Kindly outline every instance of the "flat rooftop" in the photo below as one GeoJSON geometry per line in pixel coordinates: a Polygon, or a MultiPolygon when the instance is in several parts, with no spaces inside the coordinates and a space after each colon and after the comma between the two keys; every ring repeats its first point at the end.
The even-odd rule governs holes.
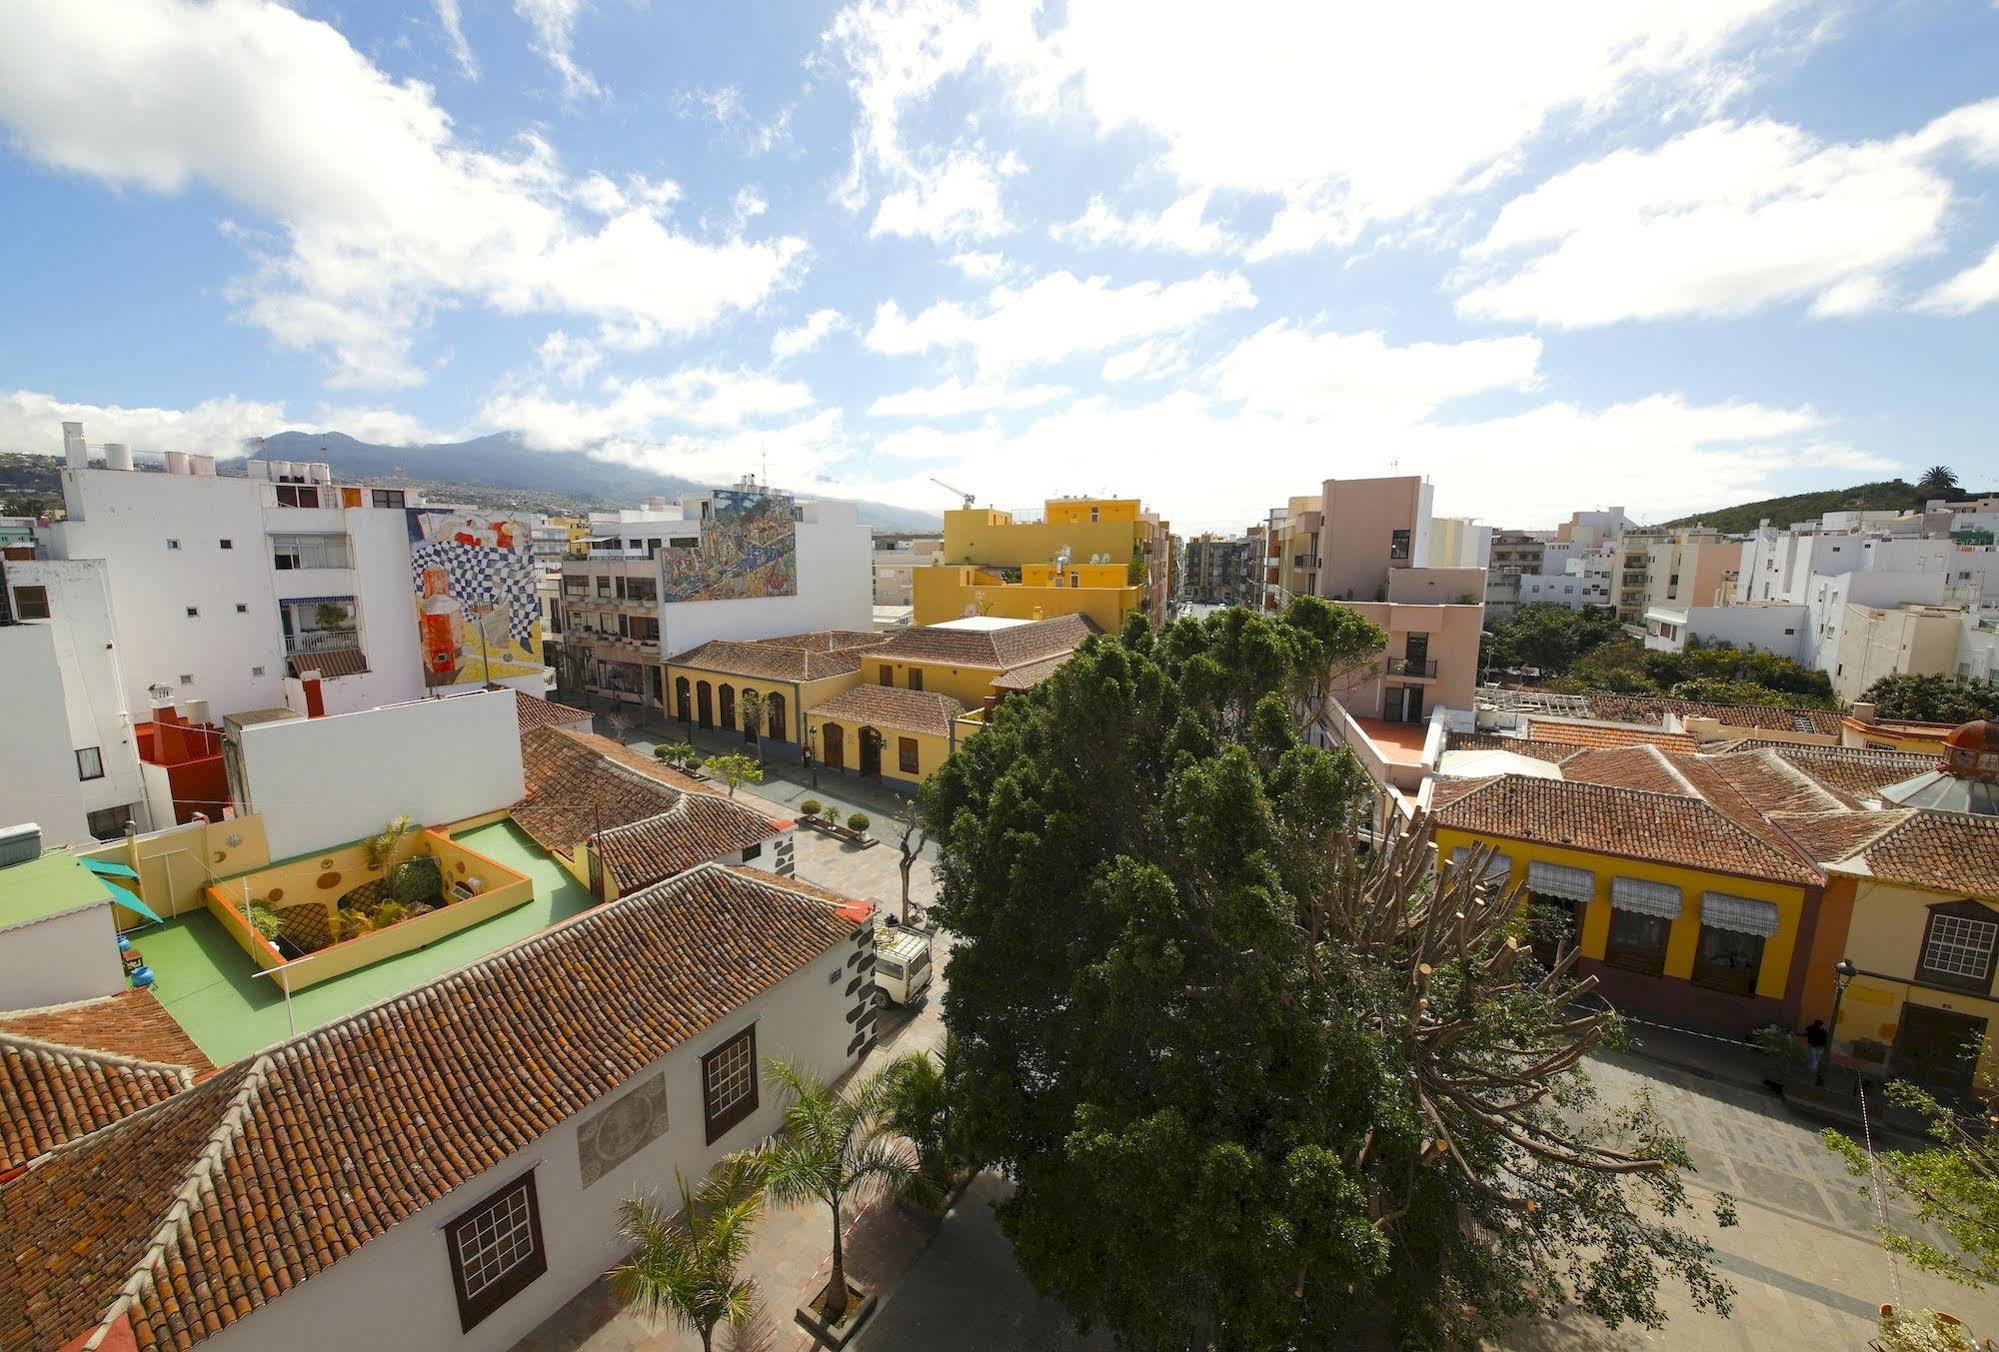
{"type": "Polygon", "coordinates": [[[111,898],[96,876],[66,849],[56,848],[30,860],[0,869],[0,929],[66,913],[111,898]]]}
{"type": "Polygon", "coordinates": [[[219,1066],[413,989],[590,908],[593,898],[510,821],[502,820],[453,834],[453,840],[533,879],[534,900],[415,950],[303,989],[292,996],[290,1014],[275,977],[258,977],[256,964],[206,910],[189,910],[161,925],[133,932],[132,939],[156,977],[153,991],[178,1024],[213,1062],[219,1066]]]}
{"type": "Polygon", "coordinates": [[[1394,763],[1413,765],[1420,764],[1428,732],[1428,722],[1410,723],[1368,718],[1353,719],[1384,760],[1394,763]]]}
{"type": "Polygon", "coordinates": [[[925,626],[932,629],[959,630],[987,632],[1000,630],[1034,622],[1024,619],[989,616],[970,616],[925,626]]]}

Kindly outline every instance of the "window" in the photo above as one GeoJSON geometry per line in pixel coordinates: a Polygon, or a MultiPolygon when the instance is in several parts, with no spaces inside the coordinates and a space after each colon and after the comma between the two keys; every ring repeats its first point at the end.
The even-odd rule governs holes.
{"type": "Polygon", "coordinates": [[[233,540],[227,538],[219,539],[219,548],[223,550],[233,550],[233,540]]]}
{"type": "Polygon", "coordinates": [[[758,1106],[758,1078],[756,1065],[755,1024],[702,1057],[701,1067],[706,1141],[711,1145],[732,1127],[752,1114],[758,1106]]]}
{"type": "Polygon", "coordinates": [[[921,669],[913,667],[908,672],[908,689],[920,692],[924,687],[924,678],[921,669]]]}
{"type": "Polygon", "coordinates": [[[901,736],[898,740],[898,762],[900,771],[906,774],[915,775],[920,773],[919,745],[915,738],[901,736]]]}
{"type": "Polygon", "coordinates": [[[273,567],[280,571],[345,568],[351,567],[347,540],[344,535],[328,534],[309,535],[274,535],[272,539],[273,567]]]}
{"type": "Polygon", "coordinates": [[[375,489],[371,491],[371,505],[376,508],[402,508],[406,506],[405,492],[401,490],[387,490],[375,489]]]}
{"type": "Polygon", "coordinates": [[[178,679],[180,685],[184,687],[193,685],[195,680],[194,674],[188,673],[181,673],[178,679]]]}
{"type": "Polygon", "coordinates": [[[445,1226],[453,1279],[464,1331],[470,1330],[547,1271],[534,1178],[531,1172],[445,1226]]]}
{"type": "Polygon", "coordinates": [[[282,483],[275,487],[276,499],[280,506],[316,508],[320,505],[320,495],[317,487],[282,483]]]}
{"type": "Polygon", "coordinates": [[[289,656],[339,650],[350,650],[358,647],[358,620],[353,597],[294,598],[280,603],[281,624],[286,652],[289,656]]]}
{"type": "Polygon", "coordinates": [[[267,669],[263,666],[252,666],[251,671],[252,677],[264,677],[267,669]]]}
{"type": "Polygon", "coordinates": [[[763,850],[762,843],[755,843],[744,847],[741,852],[741,860],[746,863],[762,856],[763,850]]]}
{"type": "Polygon", "coordinates": [[[1984,991],[1990,985],[1995,939],[1999,939],[1999,914],[1968,901],[1932,908],[1923,943],[1917,975],[1923,981],[1960,989],[1984,991]]]}
{"type": "Polygon", "coordinates": [[[181,548],[179,539],[168,538],[166,544],[168,549],[177,551],[181,548]]]}
{"type": "Polygon", "coordinates": [[[885,662],[879,672],[879,685],[886,687],[893,687],[894,683],[893,667],[885,662]]]}
{"type": "Polygon", "coordinates": [[[1661,917],[1613,907],[1605,957],[1612,965],[1653,975],[1662,974],[1671,921],[1661,917]]]}
{"type": "Polygon", "coordinates": [[[185,607],[185,613],[188,618],[198,618],[200,613],[199,608],[193,606],[185,607]]]}
{"type": "Polygon", "coordinates": [[[1703,924],[1691,978],[1696,985],[1744,996],[1753,994],[1760,969],[1765,939],[1760,935],[1703,924]]]}
{"type": "Polygon", "coordinates": [[[1393,530],[1391,534],[1390,559],[1395,560],[1406,560],[1410,557],[1411,539],[1411,532],[1407,530],[1393,530]]]}
{"type": "Polygon", "coordinates": [[[122,805],[90,812],[87,817],[87,829],[93,838],[101,840],[114,839],[122,835],[126,826],[134,820],[130,805],[122,805]]]}
{"type": "Polygon", "coordinates": [[[693,549],[698,547],[698,537],[676,537],[669,540],[670,547],[680,549],[693,549]]]}
{"type": "Polygon", "coordinates": [[[100,747],[95,747],[76,749],[75,754],[78,770],[79,781],[91,781],[105,776],[100,747]]]}
{"type": "Polygon", "coordinates": [[[47,588],[43,586],[17,586],[13,591],[15,616],[21,620],[49,619],[51,615],[47,588]]]}

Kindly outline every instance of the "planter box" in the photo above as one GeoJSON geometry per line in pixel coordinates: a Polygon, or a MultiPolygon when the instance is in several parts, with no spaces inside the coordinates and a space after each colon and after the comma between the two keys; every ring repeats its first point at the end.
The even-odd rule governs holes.
{"type": "Polygon", "coordinates": [[[842,825],[817,818],[800,817],[798,822],[824,834],[856,844],[863,848],[871,848],[881,843],[878,839],[868,835],[865,831],[856,832],[842,825]]]}
{"type": "Polygon", "coordinates": [[[854,1338],[871,1314],[876,1303],[876,1295],[856,1285],[850,1280],[848,1284],[848,1303],[843,1320],[837,1327],[827,1326],[817,1311],[830,1285],[821,1288],[810,1303],[796,1307],[794,1317],[796,1323],[810,1334],[818,1346],[838,1352],[854,1338]]]}

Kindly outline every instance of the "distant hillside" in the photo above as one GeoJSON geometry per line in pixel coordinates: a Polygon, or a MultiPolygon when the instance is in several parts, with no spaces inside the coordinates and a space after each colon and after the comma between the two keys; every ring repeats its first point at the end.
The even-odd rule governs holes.
{"type": "MultiPolygon", "coordinates": [[[[339,432],[313,433],[289,431],[266,437],[262,459],[329,462],[338,476],[362,480],[404,477],[439,488],[450,486],[489,490],[479,496],[532,508],[535,500],[568,502],[576,510],[639,506],[647,496],[674,498],[683,491],[717,486],[597,459],[581,451],[530,450],[514,433],[493,434],[464,442],[402,447],[365,443],[339,432]]],[[[941,527],[941,515],[861,500],[857,505],[862,523],[891,530],[934,531],[941,527]]]]}
{"type": "MultiPolygon", "coordinates": [[[[1659,523],[1665,526],[1707,525],[1728,534],[1754,530],[1760,521],[1766,519],[1781,529],[1799,521],[1815,520],[1826,512],[1845,510],[1894,510],[1906,512],[1920,510],[1931,495],[1900,479],[1797,494],[1706,511],[1659,523]]],[[[1954,499],[1968,499],[1989,495],[1959,488],[1946,495],[1954,499]]]]}

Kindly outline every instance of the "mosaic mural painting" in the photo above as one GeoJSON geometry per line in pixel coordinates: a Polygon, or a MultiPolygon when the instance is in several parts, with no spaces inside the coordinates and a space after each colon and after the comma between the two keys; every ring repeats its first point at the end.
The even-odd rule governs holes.
{"type": "Polygon", "coordinates": [[[685,602],[790,596],[797,595],[797,563],[794,500],[782,494],[718,490],[714,493],[712,513],[695,548],[664,548],[660,553],[662,572],[662,602],[685,602]]]}
{"type": "Polygon", "coordinates": [[[435,687],[537,675],[543,670],[536,575],[529,530],[519,521],[484,513],[413,507],[407,511],[412,576],[426,686],[435,687]]]}

